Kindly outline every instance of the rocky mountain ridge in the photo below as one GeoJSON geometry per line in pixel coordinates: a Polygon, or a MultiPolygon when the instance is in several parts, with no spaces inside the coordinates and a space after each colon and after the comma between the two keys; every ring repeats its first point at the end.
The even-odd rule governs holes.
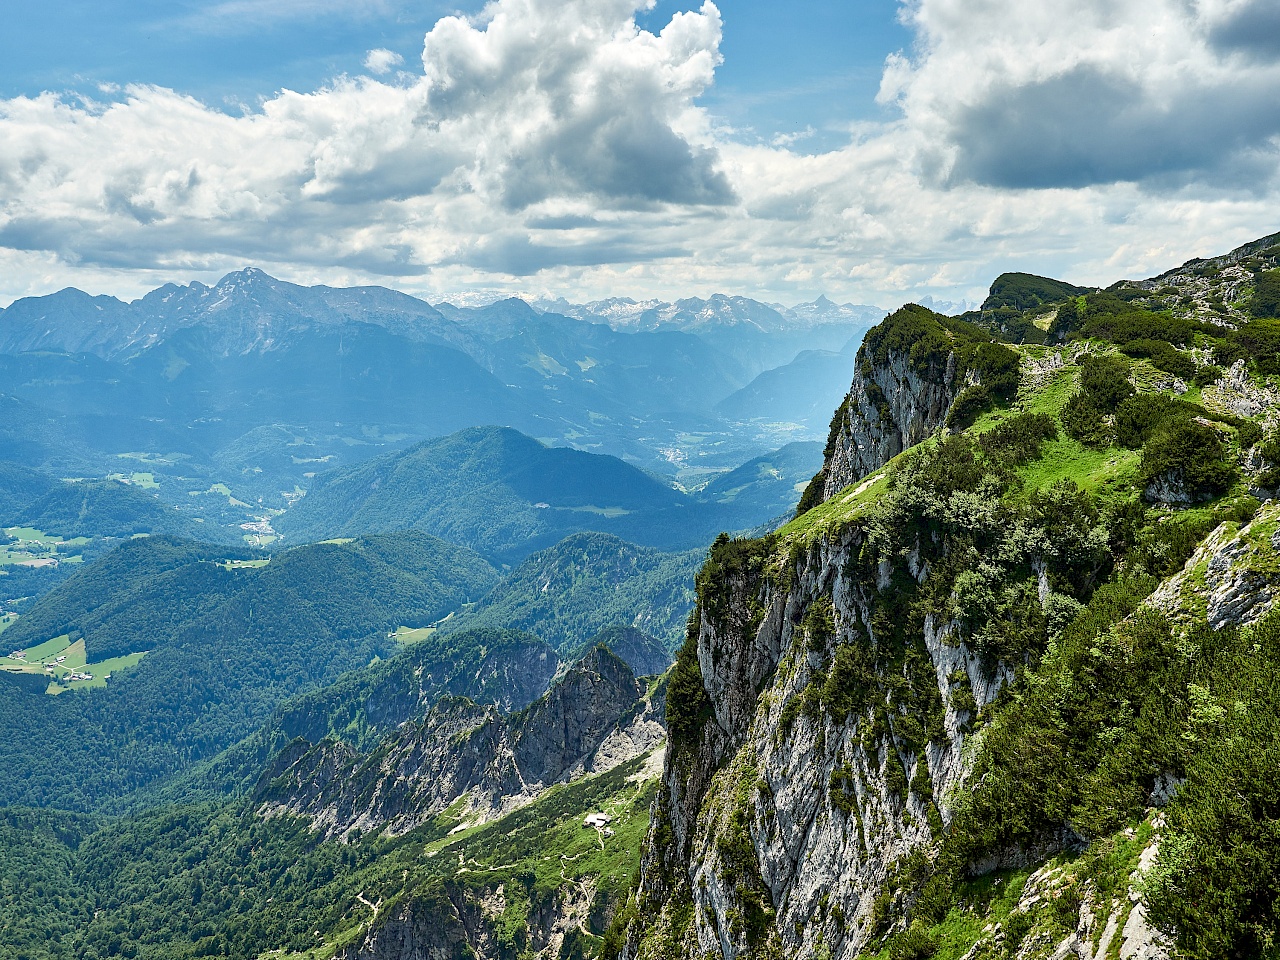
{"type": "MultiPolygon", "coordinates": [[[[1171,381],[1144,360],[1096,362],[1087,355],[1003,346],[975,328],[908,307],[867,335],[849,396],[833,420],[826,461],[793,522],[765,540],[719,540],[698,579],[698,606],[671,676],[667,715],[671,741],[637,892],[618,925],[617,953],[626,958],[1109,956],[1168,957],[1171,931],[1184,943],[1204,942],[1176,888],[1197,866],[1182,853],[1196,821],[1189,810],[1216,746],[1192,747],[1198,704],[1226,698],[1240,672],[1172,652],[1222,644],[1230,657],[1277,656],[1275,511],[1224,479],[1213,507],[1177,509],[1141,503],[1165,436],[1154,425],[1140,457],[1114,435],[1082,435],[1070,403],[1090,403],[1094,368],[1130,371],[1116,397],[1137,396],[1130,409],[1164,409],[1171,381]],[[1088,670],[1092,679],[1057,725],[1042,728],[1030,704],[1088,670]],[[1067,718],[1096,709],[1114,725],[1107,736],[1067,718]],[[1157,721],[1151,712],[1172,690],[1179,721],[1157,721]],[[994,894],[991,877],[1017,884],[1007,899],[994,894]]],[[[1166,428],[1199,438],[1184,457],[1226,460],[1226,475],[1241,469],[1262,430],[1231,412],[1185,399],[1192,426],[1166,428]]],[[[1261,920],[1239,921],[1240,942],[1269,943],[1261,920]]],[[[1125,314],[1125,323],[1159,331],[1159,314],[1125,314]]],[[[1266,918],[1271,907],[1241,905],[1239,916],[1266,918]]],[[[1115,345],[1094,339],[1087,349],[1114,357],[1115,345]]],[[[1248,710],[1275,711],[1265,700],[1246,699],[1248,710]]],[[[1231,328],[1210,328],[1206,336],[1225,342],[1231,328]]]]}
{"type": "Polygon", "coordinates": [[[256,796],[263,814],[304,816],[328,836],[384,830],[395,836],[414,829],[449,808],[470,825],[486,822],[529,803],[554,784],[611,769],[662,746],[662,693],[651,697],[624,662],[601,645],[570,666],[543,696],[518,713],[505,714],[493,705],[478,704],[468,698],[446,697],[432,704],[421,721],[403,724],[365,755],[340,740],[327,739],[314,744],[299,737],[280,753],[263,775],[256,796]]]}

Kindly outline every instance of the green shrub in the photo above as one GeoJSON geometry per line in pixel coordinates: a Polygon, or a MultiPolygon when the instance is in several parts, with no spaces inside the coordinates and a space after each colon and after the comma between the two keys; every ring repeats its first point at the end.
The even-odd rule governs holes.
{"type": "Polygon", "coordinates": [[[831,667],[821,688],[821,701],[827,712],[837,724],[843,723],[850,714],[860,712],[869,702],[875,687],[874,657],[868,647],[862,644],[842,644],[837,647],[831,667]]]}
{"type": "Polygon", "coordinates": [[[1226,461],[1226,453],[1223,443],[1214,429],[1192,420],[1174,421],[1160,426],[1143,446],[1142,475],[1148,484],[1162,477],[1180,483],[1194,500],[1211,499],[1226,492],[1235,478],[1235,471],[1226,461]]]}
{"type": "Polygon", "coordinates": [[[1280,269],[1274,269],[1258,274],[1255,279],[1255,288],[1248,305],[1249,311],[1252,316],[1258,318],[1280,318],[1280,269]]]}
{"type": "Polygon", "coordinates": [[[1085,296],[1077,301],[1073,316],[1059,319],[1068,320],[1081,337],[1096,337],[1119,343],[1145,339],[1158,340],[1179,345],[1188,344],[1199,325],[1190,319],[1173,317],[1166,313],[1154,313],[1140,308],[1111,293],[1101,292],[1085,296]]]}
{"type": "Polygon", "coordinates": [[[1187,781],[1172,803],[1169,814],[1171,831],[1162,844],[1148,892],[1152,919],[1164,928],[1176,930],[1179,955],[1202,960],[1222,957],[1280,959],[1280,697],[1280,619],[1273,613],[1236,644],[1228,632],[1207,646],[1202,656],[1215,676],[1197,686],[1219,706],[1217,720],[1200,731],[1202,745],[1187,767],[1187,781]]]}
{"type": "Polygon", "coordinates": [[[957,355],[958,365],[958,376],[971,371],[976,372],[983,386],[994,396],[1008,398],[1017,390],[1021,360],[1018,353],[1001,344],[986,340],[970,339],[979,336],[984,336],[984,332],[968,324],[960,325],[960,321],[951,321],[950,327],[959,331],[957,355]]]}
{"type": "Polygon", "coordinates": [[[1246,420],[1239,427],[1236,434],[1238,443],[1241,450],[1247,450],[1251,448],[1263,439],[1263,430],[1256,422],[1246,420]]]}
{"type": "Polygon", "coordinates": [[[1213,364],[1207,364],[1197,369],[1192,379],[1193,385],[1197,387],[1204,387],[1217,382],[1223,375],[1223,371],[1221,367],[1213,364]]]}
{"type": "Polygon", "coordinates": [[[1280,487],[1280,436],[1272,435],[1261,446],[1258,451],[1263,461],[1264,467],[1262,473],[1256,478],[1258,485],[1265,489],[1274,490],[1280,487]]]}
{"type": "Polygon", "coordinates": [[[1106,446],[1109,442],[1109,434],[1100,409],[1087,393],[1080,391],[1067,400],[1060,412],[1059,417],[1064,431],[1069,437],[1087,445],[1096,446],[1106,446]]]}
{"type": "Polygon", "coordinates": [[[1214,364],[1223,367],[1228,367],[1240,360],[1246,360],[1250,357],[1248,349],[1231,337],[1213,339],[1210,343],[1214,364]]]}
{"type": "Polygon", "coordinates": [[[889,949],[890,960],[930,960],[939,950],[938,944],[922,924],[915,922],[906,930],[894,937],[889,949]]]}
{"type": "Polygon", "coordinates": [[[1044,442],[1058,439],[1059,433],[1057,422],[1048,414],[1032,414],[1022,413],[1002,422],[978,438],[979,446],[988,458],[1009,467],[1017,467],[1039,457],[1044,442]]]}
{"type": "Polygon", "coordinates": [[[826,467],[824,466],[808,483],[796,508],[795,517],[800,516],[822,503],[826,479],[826,467]]]}
{"type": "MultiPolygon", "coordinates": [[[[1269,319],[1255,319],[1243,325],[1231,334],[1229,340],[1236,346],[1236,355],[1252,359],[1259,373],[1266,374],[1280,373],[1280,321],[1269,319]]],[[[1215,350],[1215,360],[1219,352],[1215,350]]]]}
{"type": "Polygon", "coordinates": [[[1197,409],[1193,406],[1182,402],[1166,394],[1148,394],[1132,395],[1117,407],[1115,426],[1117,443],[1131,449],[1140,448],[1156,429],[1175,419],[1189,419],[1197,409]]]}
{"type": "Polygon", "coordinates": [[[1191,380],[1196,374],[1196,364],[1190,356],[1182,353],[1165,341],[1149,339],[1140,339],[1127,342],[1121,347],[1121,351],[1128,356],[1146,358],[1158,369],[1185,380],[1191,380]]]}
{"type": "Polygon", "coordinates": [[[682,748],[694,748],[703,725],[711,713],[711,704],[706,692],[697,653],[697,640],[700,627],[699,611],[695,608],[690,618],[686,639],[678,654],[670,675],[666,704],[666,723],[673,751],[678,751],[682,748]]]}
{"type": "Polygon", "coordinates": [[[991,404],[991,391],[983,384],[974,384],[964,389],[956,398],[947,414],[946,423],[947,427],[953,430],[962,430],[973,424],[976,420],[991,404]]]}
{"type": "Polygon", "coordinates": [[[1099,409],[1105,412],[1112,412],[1124,400],[1133,395],[1134,389],[1128,380],[1129,364],[1122,356],[1099,356],[1090,354],[1081,359],[1080,382],[1082,389],[1099,409]]]}

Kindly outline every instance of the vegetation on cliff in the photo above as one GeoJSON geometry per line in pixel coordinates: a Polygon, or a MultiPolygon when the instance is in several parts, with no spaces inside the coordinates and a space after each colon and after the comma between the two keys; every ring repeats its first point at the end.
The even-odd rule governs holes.
{"type": "MultiPolygon", "coordinates": [[[[1268,325],[1270,274],[1255,268],[1252,282],[1230,287],[1240,324],[1228,326],[1198,298],[1158,310],[1158,287],[1135,285],[1102,292],[1061,289],[1061,306],[1040,296],[993,305],[1037,314],[1040,345],[1001,346],[964,321],[942,322],[919,308],[905,307],[868,335],[861,356],[864,377],[902,355],[922,380],[938,383],[958,364],[994,387],[975,409],[961,394],[933,437],[827,501],[812,484],[794,521],[768,541],[720,541],[698,580],[698,606],[674,672],[668,702],[674,749],[667,775],[707,784],[692,808],[711,843],[687,869],[641,888],[630,939],[617,939],[628,956],[691,952],[699,937],[714,936],[762,956],[803,946],[806,956],[850,947],[890,957],[1045,956],[1071,936],[1099,937],[1113,903],[1122,926],[1134,899],[1187,957],[1280,957],[1280,854],[1274,748],[1280,723],[1280,613],[1262,617],[1280,579],[1280,546],[1274,509],[1254,498],[1271,478],[1280,338],[1268,325]],[[788,739],[803,721],[822,765],[846,750],[864,766],[833,766],[825,804],[864,833],[879,829],[883,848],[911,851],[890,865],[872,909],[855,900],[859,916],[824,909],[796,929],[722,926],[745,910],[777,818],[792,816],[750,763],[746,729],[725,731],[735,756],[703,755],[718,695],[698,664],[724,655],[725,635],[749,643],[769,609],[786,609],[781,659],[756,690],[751,735],[788,739]],[[935,797],[930,764],[947,749],[952,722],[966,746],[962,787],[935,797]],[[1004,901],[999,927],[981,876],[1014,862],[1032,865],[1017,876],[1031,900],[1004,901]],[[924,815],[924,843],[890,833],[864,792],[879,788],[907,832],[924,815]],[[830,594],[801,592],[793,578],[817,565],[817,583],[839,576],[845,612],[832,616],[830,594]],[[725,863],[736,863],[716,895],[689,886],[707,861],[725,863]],[[933,643],[959,649],[977,665],[944,677],[933,643]],[[749,777],[746,817],[717,813],[749,777]],[[854,544],[840,570],[822,570],[819,557],[854,544]],[[1174,575],[1219,579],[1175,593],[1167,585],[1174,575]],[[696,764],[719,764],[713,779],[700,779],[696,764]]],[[[669,782],[651,838],[668,869],[674,833],[660,818],[691,815],[673,808],[669,782]]],[[[1186,282],[1214,284],[1247,271],[1233,264],[1186,282]]],[[[1253,267],[1268,267],[1280,247],[1251,253],[1253,267]]],[[[834,419],[828,464],[847,412],[834,419]]]]}

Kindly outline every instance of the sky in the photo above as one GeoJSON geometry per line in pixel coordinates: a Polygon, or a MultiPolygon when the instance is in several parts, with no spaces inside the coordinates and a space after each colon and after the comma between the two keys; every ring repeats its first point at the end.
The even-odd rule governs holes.
{"type": "Polygon", "coordinates": [[[914,298],[979,300],[996,273],[1018,269],[1092,285],[1148,275],[1280,229],[1280,6],[1272,0],[833,0],[693,0],[499,0],[453,4],[399,0],[51,0],[10,9],[0,41],[0,304],[70,286],[132,298],[164,282],[210,281],[249,264],[298,283],[380,283],[433,299],[488,295],[665,298],[726,292],[791,304],[818,296],[891,307],[914,298]]]}

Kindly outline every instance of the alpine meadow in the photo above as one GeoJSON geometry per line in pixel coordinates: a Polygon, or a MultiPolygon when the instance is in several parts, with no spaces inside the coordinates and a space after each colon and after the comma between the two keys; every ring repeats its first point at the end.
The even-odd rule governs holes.
{"type": "Polygon", "coordinates": [[[1280,19],[1272,1],[801,0],[793,5],[672,0],[190,0],[102,6],[54,0],[7,13],[0,49],[0,959],[49,960],[1280,960],[1280,206],[1280,19]]]}

